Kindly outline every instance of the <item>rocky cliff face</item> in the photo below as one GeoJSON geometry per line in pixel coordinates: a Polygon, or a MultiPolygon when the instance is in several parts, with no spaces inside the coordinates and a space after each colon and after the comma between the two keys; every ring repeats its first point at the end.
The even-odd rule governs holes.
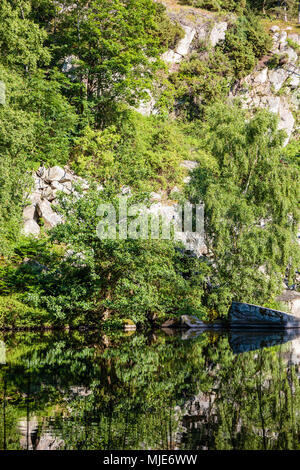
{"type": "Polygon", "coordinates": [[[231,93],[231,97],[237,97],[241,99],[243,107],[252,109],[259,108],[265,108],[279,116],[279,128],[285,130],[287,134],[287,138],[284,144],[287,144],[293,132],[296,131],[296,118],[299,107],[299,82],[300,72],[298,56],[294,48],[289,45],[288,38],[295,42],[300,43],[300,36],[283,31],[280,31],[279,27],[275,26],[270,30],[273,34],[273,48],[270,55],[262,60],[251,74],[240,81],[231,93]],[[272,58],[278,60],[278,66],[271,68],[267,65],[272,63],[272,58]]]}
{"type": "MultiPolygon", "coordinates": [[[[178,6],[175,9],[174,5],[169,6],[168,2],[160,2],[166,5],[168,16],[175,22],[179,23],[185,34],[183,38],[177,44],[174,49],[170,49],[163,54],[162,58],[168,67],[170,72],[176,70],[181,62],[189,53],[193,51],[194,45],[200,41],[204,41],[210,44],[214,48],[218,42],[225,39],[225,35],[228,28],[228,21],[233,21],[232,15],[228,15],[221,18],[210,12],[203,11],[196,8],[178,6]]],[[[156,100],[148,90],[149,96],[149,101],[142,101],[137,109],[137,111],[146,116],[158,113],[155,106],[156,100]]]]}
{"type": "MultiPolygon", "coordinates": [[[[270,32],[273,37],[273,47],[268,56],[262,59],[255,69],[250,75],[236,83],[234,89],[230,91],[229,97],[241,99],[243,107],[251,109],[260,108],[267,109],[279,116],[279,128],[285,130],[287,134],[286,145],[292,134],[297,131],[296,119],[299,107],[299,82],[300,72],[298,55],[295,49],[290,45],[290,41],[296,44],[300,45],[300,35],[292,32],[288,27],[283,31],[277,26],[273,26],[270,32]],[[271,66],[272,61],[276,64],[271,66]]],[[[233,15],[221,17],[195,8],[175,6],[166,2],[167,11],[171,19],[178,22],[186,34],[179,42],[176,47],[165,52],[162,57],[171,72],[177,69],[182,60],[188,56],[193,50],[195,45],[201,40],[215,48],[220,41],[224,40],[229,24],[235,21],[233,15]]],[[[150,99],[146,102],[142,102],[137,110],[144,115],[157,114],[154,97],[149,93],[150,99]]]]}

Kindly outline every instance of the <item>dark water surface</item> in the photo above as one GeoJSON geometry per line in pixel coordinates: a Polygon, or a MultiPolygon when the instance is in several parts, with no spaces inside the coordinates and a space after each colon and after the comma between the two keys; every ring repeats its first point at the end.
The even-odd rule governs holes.
{"type": "Polygon", "coordinates": [[[300,425],[300,389],[299,385],[300,341],[296,333],[240,332],[174,332],[167,330],[149,334],[133,333],[116,333],[112,334],[72,332],[56,333],[0,333],[0,449],[183,449],[299,449],[300,425]]]}

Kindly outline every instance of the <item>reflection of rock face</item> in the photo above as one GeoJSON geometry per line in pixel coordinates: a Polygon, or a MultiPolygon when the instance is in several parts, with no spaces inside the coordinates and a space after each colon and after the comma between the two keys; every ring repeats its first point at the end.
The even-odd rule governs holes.
{"type": "MultiPolygon", "coordinates": [[[[215,365],[213,358],[211,363],[206,364],[206,372],[210,379],[210,386],[199,391],[182,405],[174,407],[177,424],[177,429],[174,440],[176,444],[176,449],[210,450],[215,449],[254,449],[254,442],[258,435],[261,441],[257,448],[263,449],[267,441],[268,448],[276,449],[283,432],[280,423],[280,416],[284,408],[291,420],[298,415],[298,380],[293,378],[292,369],[300,379],[300,341],[299,336],[270,354],[264,355],[263,351],[255,353],[247,353],[236,356],[236,361],[232,362],[230,367],[220,363],[215,365]],[[280,406],[280,413],[274,409],[274,417],[268,422],[262,422],[262,416],[269,416],[273,413],[272,396],[280,396],[285,404],[280,406]],[[291,389],[293,405],[290,409],[286,397],[291,397],[291,389]],[[254,401],[255,406],[248,406],[248,400],[254,401]],[[255,415],[262,403],[264,408],[255,415]],[[238,363],[235,370],[234,362],[238,363]],[[266,367],[262,361],[266,360],[266,367]]],[[[299,445],[296,437],[295,444],[299,445]]]]}
{"type": "Polygon", "coordinates": [[[196,446],[197,450],[208,450],[207,443],[212,440],[213,426],[208,425],[208,422],[214,423],[217,419],[214,409],[215,393],[205,393],[201,392],[189,400],[188,400],[182,410],[178,407],[177,411],[180,422],[179,427],[174,440],[176,445],[176,449],[180,449],[185,441],[188,434],[195,434],[197,437],[197,444],[196,446]]]}
{"type": "Polygon", "coordinates": [[[23,419],[19,421],[18,426],[18,428],[22,436],[20,441],[21,447],[26,449],[31,450],[35,449],[38,441],[38,435],[39,427],[38,422],[36,417],[33,417],[29,420],[23,419]]]}
{"type": "Polygon", "coordinates": [[[285,356],[289,364],[289,365],[300,366],[300,338],[297,338],[287,344],[286,349],[285,356]]]}
{"type": "Polygon", "coordinates": [[[300,335],[300,329],[290,329],[282,331],[247,331],[249,330],[242,331],[230,330],[229,342],[233,353],[237,354],[244,353],[250,351],[257,350],[286,343],[290,344],[294,341],[297,341],[297,339],[300,335]]]}
{"type": "Polygon", "coordinates": [[[63,440],[53,436],[51,434],[48,430],[42,434],[42,425],[39,424],[38,420],[34,415],[30,420],[22,419],[19,421],[18,426],[21,435],[20,444],[23,449],[32,450],[57,450],[61,448],[63,444],[63,440]]]}
{"type": "Polygon", "coordinates": [[[6,347],[4,342],[0,340],[0,364],[5,364],[6,362],[6,347]]]}

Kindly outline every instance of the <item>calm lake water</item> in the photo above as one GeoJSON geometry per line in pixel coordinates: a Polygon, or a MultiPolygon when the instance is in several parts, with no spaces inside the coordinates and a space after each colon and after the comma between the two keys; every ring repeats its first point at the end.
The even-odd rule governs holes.
{"type": "Polygon", "coordinates": [[[164,449],[198,450],[205,449],[299,449],[300,425],[300,389],[299,385],[300,341],[295,332],[285,333],[201,332],[176,332],[160,330],[150,334],[124,333],[105,334],[98,332],[28,333],[0,334],[0,449],[164,449]]]}

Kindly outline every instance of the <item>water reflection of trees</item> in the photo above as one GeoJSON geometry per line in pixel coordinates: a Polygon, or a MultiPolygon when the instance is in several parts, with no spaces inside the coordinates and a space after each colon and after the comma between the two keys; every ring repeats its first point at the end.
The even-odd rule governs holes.
{"type": "Polygon", "coordinates": [[[178,336],[167,336],[161,332],[151,335],[136,334],[130,337],[115,335],[109,337],[98,334],[83,334],[76,333],[46,334],[30,333],[5,336],[7,363],[0,366],[0,392],[1,402],[0,425],[0,448],[15,449],[19,448],[116,449],[174,449],[278,449],[299,448],[299,384],[296,365],[292,363],[291,343],[236,355],[231,350],[227,335],[207,333],[185,342],[178,336]]]}

